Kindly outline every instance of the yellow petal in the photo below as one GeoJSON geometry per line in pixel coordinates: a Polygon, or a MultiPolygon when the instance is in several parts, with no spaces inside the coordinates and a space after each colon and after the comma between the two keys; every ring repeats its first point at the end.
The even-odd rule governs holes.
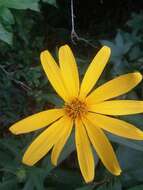
{"type": "Polygon", "coordinates": [[[61,136],[63,128],[63,127],[67,121],[67,117],[65,116],[64,116],[49,127],[36,138],[28,148],[25,153],[23,157],[23,161],[22,162],[27,165],[31,166],[38,162],[41,158],[45,156],[56,142],[58,141],[61,136]]]}
{"type": "Polygon", "coordinates": [[[69,93],[72,99],[72,97],[77,97],[79,92],[79,79],[78,70],[74,56],[69,46],[67,45],[63,45],[65,46],[61,46],[59,50],[59,60],[62,76],[64,80],[64,82],[69,93]]]}
{"type": "Polygon", "coordinates": [[[112,115],[125,115],[141,113],[143,112],[143,101],[126,100],[111,100],[113,101],[108,101],[102,102],[98,104],[92,105],[89,107],[90,111],[103,114],[112,115]]]}
{"type": "Polygon", "coordinates": [[[50,109],[52,110],[43,111],[41,112],[28,117],[20,121],[19,121],[10,127],[9,129],[12,133],[16,134],[16,135],[30,132],[47,126],[58,119],[64,115],[64,110],[62,109],[50,109]]]}
{"type": "Polygon", "coordinates": [[[86,97],[88,93],[89,93],[96,83],[104,69],[110,56],[110,52],[111,52],[109,47],[105,46],[100,49],[100,50],[94,58],[90,65],[89,66],[82,81],[80,92],[80,97],[82,98],[86,97]]]}
{"type": "Polygon", "coordinates": [[[53,58],[50,53],[46,50],[47,51],[43,51],[40,56],[41,62],[45,72],[51,84],[57,93],[66,101],[68,101],[68,97],[66,88],[65,88],[63,80],[61,74],[60,69],[53,58]]]}
{"type": "Polygon", "coordinates": [[[112,174],[116,175],[120,175],[121,171],[120,167],[115,154],[113,149],[111,145],[106,136],[101,129],[94,125],[92,121],[89,120],[88,116],[86,120],[84,117],[83,122],[85,126],[89,137],[92,144],[104,165],[112,174]]]}
{"type": "Polygon", "coordinates": [[[64,123],[63,130],[63,135],[61,137],[54,146],[52,152],[51,156],[51,160],[53,164],[53,165],[57,165],[57,162],[60,154],[62,150],[70,135],[72,130],[73,125],[73,121],[70,119],[66,121],[68,122],[66,123],[64,123]]]}
{"type": "Polygon", "coordinates": [[[97,102],[99,102],[113,98],[119,96],[128,92],[133,88],[142,80],[142,75],[138,72],[134,72],[136,73],[131,73],[123,75],[120,76],[104,84],[93,91],[86,99],[88,103],[93,104],[97,102]]]}
{"type": "Polygon", "coordinates": [[[118,135],[122,137],[128,138],[136,140],[143,140],[143,132],[137,128],[133,125],[127,122],[117,119],[111,117],[98,114],[94,113],[89,113],[88,116],[89,119],[97,126],[103,129],[116,135],[118,135]]]}
{"type": "Polygon", "coordinates": [[[84,127],[81,121],[80,120],[76,120],[75,134],[75,138],[77,151],[78,160],[81,171],[82,174],[84,179],[85,179],[86,183],[91,182],[94,178],[94,160],[89,140],[84,127]]]}

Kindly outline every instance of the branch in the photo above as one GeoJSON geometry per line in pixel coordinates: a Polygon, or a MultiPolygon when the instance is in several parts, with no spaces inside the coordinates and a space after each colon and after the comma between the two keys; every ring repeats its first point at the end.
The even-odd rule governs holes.
{"type": "Polygon", "coordinates": [[[73,7],[73,0],[71,0],[71,20],[72,24],[71,37],[72,42],[75,44],[74,38],[75,39],[77,39],[78,41],[79,38],[75,30],[75,26],[74,19],[75,17],[73,7]]]}
{"type": "Polygon", "coordinates": [[[29,91],[32,90],[29,86],[25,84],[21,81],[14,79],[8,71],[6,71],[6,69],[2,66],[0,64],[0,68],[6,75],[11,81],[13,81],[17,84],[21,86],[25,91],[29,91]]]}
{"type": "Polygon", "coordinates": [[[72,26],[71,33],[71,39],[74,45],[75,44],[76,44],[75,40],[80,41],[82,41],[87,44],[94,48],[95,48],[97,47],[93,44],[88,41],[90,40],[87,40],[81,37],[79,37],[75,30],[75,26],[74,17],[75,19],[74,11],[73,0],[71,0],[71,22],[72,26]]]}

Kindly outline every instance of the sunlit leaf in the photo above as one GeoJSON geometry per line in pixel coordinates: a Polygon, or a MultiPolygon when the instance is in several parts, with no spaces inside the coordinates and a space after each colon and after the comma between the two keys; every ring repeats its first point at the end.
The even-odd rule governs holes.
{"type": "Polygon", "coordinates": [[[3,6],[9,8],[20,9],[24,9],[22,10],[27,9],[29,9],[37,11],[39,11],[39,7],[38,4],[39,0],[9,0],[11,1],[7,0],[0,0],[0,6],[3,6]]]}
{"type": "Polygon", "coordinates": [[[11,24],[9,25],[14,24],[15,21],[14,20],[13,14],[11,12],[8,8],[2,6],[1,8],[0,6],[0,21],[4,23],[6,25],[7,24],[11,24]]]}
{"type": "Polygon", "coordinates": [[[1,23],[0,25],[0,40],[3,40],[1,41],[8,43],[6,44],[12,45],[12,41],[13,35],[12,33],[7,31],[1,23]]]}

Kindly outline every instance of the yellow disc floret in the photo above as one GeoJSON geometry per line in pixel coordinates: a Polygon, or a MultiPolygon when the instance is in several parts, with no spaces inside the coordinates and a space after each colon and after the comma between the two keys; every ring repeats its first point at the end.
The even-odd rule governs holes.
{"type": "Polygon", "coordinates": [[[75,99],[70,102],[71,103],[66,103],[64,107],[66,114],[73,119],[78,118],[76,117],[81,117],[81,116],[86,114],[87,112],[87,105],[85,104],[86,103],[81,101],[77,98],[75,98],[75,99]]]}

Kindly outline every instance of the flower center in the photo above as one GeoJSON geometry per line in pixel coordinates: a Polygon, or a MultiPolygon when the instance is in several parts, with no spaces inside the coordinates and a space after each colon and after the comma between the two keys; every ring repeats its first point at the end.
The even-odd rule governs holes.
{"type": "Polygon", "coordinates": [[[87,107],[85,103],[81,101],[76,98],[77,99],[72,100],[70,103],[66,104],[65,104],[64,108],[67,115],[73,119],[78,118],[76,117],[81,117],[81,115],[83,115],[87,113],[87,107]]]}

